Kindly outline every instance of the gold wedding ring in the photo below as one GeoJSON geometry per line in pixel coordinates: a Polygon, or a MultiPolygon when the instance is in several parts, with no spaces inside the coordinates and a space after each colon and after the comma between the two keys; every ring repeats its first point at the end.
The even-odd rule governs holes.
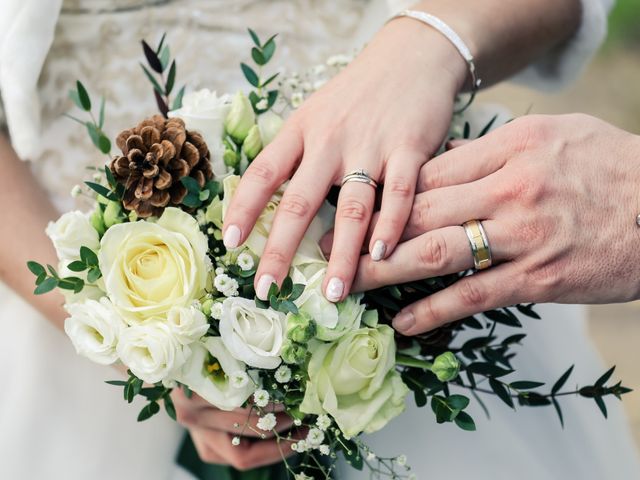
{"type": "Polygon", "coordinates": [[[342,180],[341,185],[342,186],[349,182],[354,182],[363,183],[367,184],[371,186],[375,189],[378,185],[376,181],[370,176],[366,170],[362,169],[358,169],[351,172],[345,175],[342,180]]]}
{"type": "Polygon", "coordinates": [[[475,270],[482,270],[488,268],[492,265],[492,260],[491,251],[487,235],[481,222],[477,220],[471,220],[462,225],[468,238],[470,245],[474,263],[475,270]]]}

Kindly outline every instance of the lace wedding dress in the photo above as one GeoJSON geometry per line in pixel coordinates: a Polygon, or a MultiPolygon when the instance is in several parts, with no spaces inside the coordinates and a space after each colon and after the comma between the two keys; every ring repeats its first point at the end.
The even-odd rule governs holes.
{"type": "MultiPolygon", "coordinates": [[[[154,42],[165,31],[177,60],[179,81],[194,89],[205,87],[225,92],[245,87],[238,63],[251,47],[245,28],[250,26],[262,34],[280,33],[276,64],[295,70],[308,68],[333,54],[349,50],[383,22],[387,5],[367,0],[269,0],[65,0],[58,18],[58,0],[40,4],[37,0],[9,0],[0,23],[0,87],[15,150],[24,158],[29,158],[38,177],[60,210],[74,206],[68,191],[87,176],[86,167],[101,165],[104,159],[94,151],[84,130],[62,116],[73,108],[66,93],[78,78],[92,91],[107,97],[107,132],[113,135],[156,110],[151,90],[139,67],[141,38],[154,42]],[[40,74],[37,52],[48,53],[40,74]],[[48,27],[54,35],[50,49],[46,39],[48,27]],[[32,6],[33,24],[24,16],[32,6]],[[39,34],[46,38],[39,44],[34,40],[39,34]]],[[[136,423],[137,408],[124,404],[120,390],[102,383],[116,374],[76,356],[70,342],[25,302],[0,284],[0,318],[4,327],[0,342],[0,369],[4,383],[0,399],[0,479],[95,479],[102,480],[190,478],[189,474],[176,468],[173,461],[185,431],[161,415],[146,423],[136,423]]],[[[610,418],[606,422],[589,402],[567,399],[566,430],[561,430],[552,410],[531,410],[517,414],[490,400],[491,422],[476,408],[477,433],[465,433],[450,425],[436,426],[429,411],[412,408],[377,435],[370,436],[371,446],[382,455],[406,454],[418,479],[448,474],[458,478],[518,478],[583,479],[639,478],[634,447],[619,405],[610,404],[610,418]]],[[[592,381],[603,369],[585,331],[582,308],[549,306],[542,309],[547,323],[526,321],[531,336],[517,363],[521,376],[552,381],[574,361],[581,367],[574,379],[592,381]],[[546,328],[553,321],[553,332],[546,328]]],[[[603,21],[602,1],[586,2],[584,27],[573,42],[525,72],[528,81],[547,84],[572,75],[597,44],[603,21]]],[[[368,478],[344,468],[339,479],[368,478]]]]}

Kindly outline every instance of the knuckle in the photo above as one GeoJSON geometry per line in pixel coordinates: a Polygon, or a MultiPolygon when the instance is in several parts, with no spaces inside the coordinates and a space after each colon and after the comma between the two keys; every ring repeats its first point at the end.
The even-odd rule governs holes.
{"type": "Polygon", "coordinates": [[[537,148],[546,143],[550,137],[551,133],[549,117],[542,115],[528,115],[515,120],[512,124],[513,136],[513,147],[516,152],[522,152],[537,148]]]}
{"type": "Polygon", "coordinates": [[[558,292],[563,283],[562,274],[562,269],[560,265],[554,262],[549,262],[530,268],[527,274],[530,284],[533,284],[534,295],[538,298],[547,301],[552,301],[554,297],[554,292],[558,292]]]}
{"type": "Polygon", "coordinates": [[[447,248],[445,240],[442,236],[434,234],[427,234],[423,242],[422,247],[419,252],[419,259],[422,264],[437,270],[445,266],[447,257],[447,248]]]}
{"type": "Polygon", "coordinates": [[[335,264],[340,266],[340,271],[355,271],[355,270],[359,263],[359,255],[354,255],[354,252],[346,251],[342,250],[333,250],[331,258],[336,259],[335,264]]]}
{"type": "Polygon", "coordinates": [[[254,182],[266,185],[272,185],[278,180],[279,176],[278,170],[273,163],[267,162],[253,162],[245,172],[244,177],[249,179],[254,182]]]}
{"type": "Polygon", "coordinates": [[[459,282],[457,291],[462,304],[467,307],[481,306],[486,303],[486,295],[482,288],[478,284],[470,278],[465,281],[459,282]]]}
{"type": "Polygon", "coordinates": [[[411,223],[415,226],[420,228],[424,230],[428,229],[430,215],[432,210],[431,207],[431,201],[428,195],[422,194],[417,198],[412,210],[411,217],[411,223]]]}
{"type": "Polygon", "coordinates": [[[380,217],[376,226],[376,230],[382,232],[391,232],[399,234],[404,230],[405,224],[401,219],[396,216],[386,216],[384,217],[380,217]]]}
{"type": "Polygon", "coordinates": [[[176,416],[177,422],[183,425],[188,426],[194,425],[196,423],[196,419],[194,413],[189,409],[182,407],[176,405],[176,416]]]}
{"type": "Polygon", "coordinates": [[[425,300],[419,303],[415,307],[414,314],[418,323],[425,325],[438,326],[441,322],[441,318],[434,307],[432,302],[430,298],[426,298],[425,300]]]}
{"type": "Polygon", "coordinates": [[[425,165],[422,170],[420,176],[420,185],[423,190],[430,190],[440,188],[444,185],[443,170],[440,162],[432,160],[425,165]]]}
{"type": "Polygon", "coordinates": [[[289,258],[286,254],[281,251],[271,248],[265,250],[261,258],[261,262],[263,262],[266,264],[277,265],[288,264],[289,258]]]}
{"type": "Polygon", "coordinates": [[[343,201],[338,211],[339,218],[357,222],[364,222],[368,220],[370,213],[370,208],[366,204],[359,200],[354,198],[350,198],[343,201]]]}
{"type": "Polygon", "coordinates": [[[306,218],[311,210],[310,202],[302,195],[295,193],[286,193],[278,207],[284,212],[298,218],[306,218]]]}
{"type": "Polygon", "coordinates": [[[403,199],[407,199],[413,196],[414,189],[414,185],[405,178],[394,178],[386,182],[384,186],[385,190],[387,190],[394,196],[403,199]]]}
{"type": "Polygon", "coordinates": [[[543,193],[544,188],[541,181],[536,181],[537,176],[531,175],[527,175],[526,172],[517,176],[510,181],[502,185],[502,187],[495,189],[494,194],[496,203],[499,204],[517,201],[526,205],[536,204],[539,200],[543,193]]]}

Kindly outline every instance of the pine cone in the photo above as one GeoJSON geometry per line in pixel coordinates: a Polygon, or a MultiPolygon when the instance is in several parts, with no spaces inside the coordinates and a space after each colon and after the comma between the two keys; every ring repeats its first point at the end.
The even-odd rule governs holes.
{"type": "Polygon", "coordinates": [[[121,132],[116,139],[117,146],[122,150],[123,154],[112,161],[110,168],[117,182],[125,186],[123,205],[127,210],[134,210],[142,218],[160,215],[166,206],[179,206],[188,192],[180,180],[187,176],[193,177],[202,188],[213,176],[210,163],[208,147],[199,133],[186,130],[184,122],[178,118],[166,119],[158,114],[141,122],[138,126],[121,132]]]}

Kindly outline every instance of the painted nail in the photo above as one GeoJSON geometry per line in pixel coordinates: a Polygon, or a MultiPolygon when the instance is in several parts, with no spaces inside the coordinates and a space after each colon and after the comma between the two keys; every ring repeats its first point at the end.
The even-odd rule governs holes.
{"type": "Polygon", "coordinates": [[[229,249],[233,249],[238,247],[240,243],[241,232],[238,226],[234,225],[230,225],[226,230],[224,234],[223,241],[225,247],[229,249]]]}
{"type": "Polygon", "coordinates": [[[385,256],[387,248],[386,244],[381,240],[376,240],[373,247],[371,251],[371,259],[376,262],[382,260],[385,256]]]}
{"type": "Polygon", "coordinates": [[[401,332],[406,332],[414,326],[416,322],[414,315],[410,312],[402,312],[393,319],[392,324],[395,329],[401,332]]]}
{"type": "Polygon", "coordinates": [[[327,285],[325,295],[328,300],[332,302],[337,302],[341,299],[344,292],[344,285],[343,281],[336,277],[330,279],[327,285]]]}
{"type": "Polygon", "coordinates": [[[272,284],[276,282],[275,278],[271,275],[267,274],[263,274],[260,278],[258,282],[256,290],[256,294],[259,299],[264,301],[268,300],[268,296],[269,290],[272,284]]]}

